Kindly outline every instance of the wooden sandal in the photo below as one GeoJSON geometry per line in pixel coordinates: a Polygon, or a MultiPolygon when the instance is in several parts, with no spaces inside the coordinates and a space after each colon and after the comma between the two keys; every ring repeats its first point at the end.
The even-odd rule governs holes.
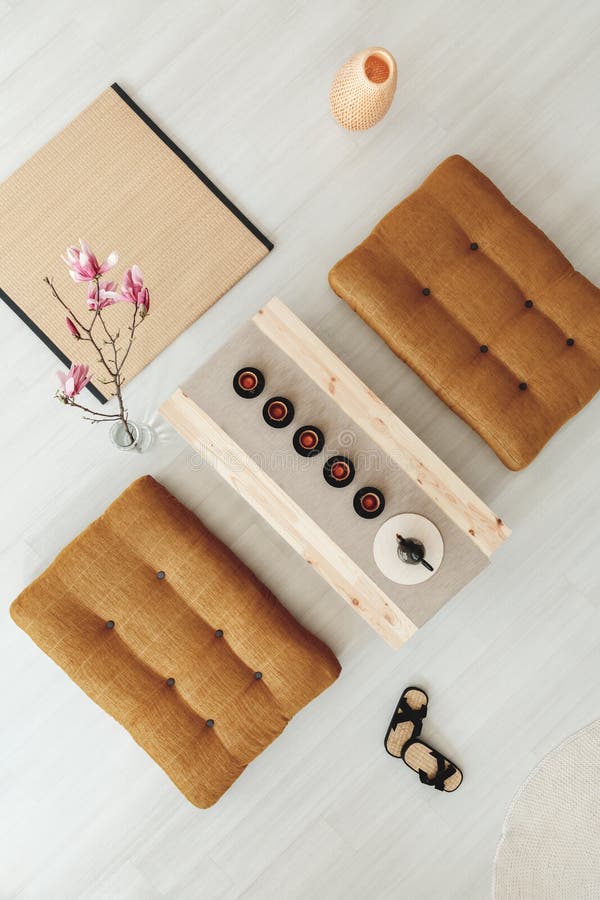
{"type": "Polygon", "coordinates": [[[410,740],[420,736],[423,724],[423,720],[427,714],[428,696],[422,689],[410,686],[406,688],[402,694],[385,736],[384,745],[387,752],[397,758],[401,758],[403,747],[410,740]]]}
{"type": "Polygon", "coordinates": [[[417,772],[422,783],[433,787],[437,790],[448,792],[454,791],[461,785],[463,778],[462,773],[459,768],[437,751],[419,739],[415,738],[408,741],[403,748],[401,757],[408,767],[417,772]]]}

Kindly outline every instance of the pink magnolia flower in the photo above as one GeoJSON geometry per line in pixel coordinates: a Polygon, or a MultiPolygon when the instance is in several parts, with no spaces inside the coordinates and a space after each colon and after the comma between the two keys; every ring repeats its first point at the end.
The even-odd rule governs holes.
{"type": "Polygon", "coordinates": [[[69,331],[78,341],[81,337],[80,333],[76,326],[70,317],[66,317],[66,321],[67,327],[69,331]]]}
{"type": "Polygon", "coordinates": [[[57,371],[56,374],[61,386],[61,391],[65,398],[73,398],[80,393],[90,380],[89,369],[89,365],[78,363],[72,365],[67,373],[57,371]]]}
{"type": "Polygon", "coordinates": [[[149,310],[150,300],[148,289],[143,287],[143,279],[141,270],[138,265],[134,265],[124,273],[121,289],[121,294],[124,301],[136,304],[140,313],[141,318],[145,317],[149,310]]]}
{"type": "Polygon", "coordinates": [[[120,299],[117,290],[116,282],[112,281],[101,281],[99,285],[99,303],[98,300],[98,290],[95,282],[91,282],[88,286],[87,293],[87,305],[89,310],[94,311],[97,309],[102,309],[115,303],[120,299]]]}
{"type": "Polygon", "coordinates": [[[73,246],[67,247],[66,254],[62,258],[69,268],[70,274],[74,281],[79,283],[93,281],[96,277],[110,270],[118,262],[118,256],[115,251],[111,252],[106,261],[100,264],[88,245],[81,239],[79,239],[80,248],[73,246]]]}

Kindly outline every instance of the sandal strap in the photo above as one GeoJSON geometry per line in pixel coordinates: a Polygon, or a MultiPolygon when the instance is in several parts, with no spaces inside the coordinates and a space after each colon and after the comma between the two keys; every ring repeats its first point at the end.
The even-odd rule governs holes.
{"type": "Polygon", "coordinates": [[[437,751],[430,747],[430,754],[435,758],[437,765],[437,771],[433,777],[429,776],[424,770],[419,769],[419,775],[420,781],[424,784],[432,786],[438,790],[444,791],[446,781],[457,772],[457,768],[437,751]]]}
{"type": "Polygon", "coordinates": [[[409,705],[406,696],[402,695],[398,704],[399,708],[396,712],[389,727],[394,728],[399,724],[404,722],[408,722],[412,723],[415,729],[415,736],[419,735],[422,727],[423,721],[427,714],[427,704],[424,704],[420,709],[415,709],[409,705]]]}

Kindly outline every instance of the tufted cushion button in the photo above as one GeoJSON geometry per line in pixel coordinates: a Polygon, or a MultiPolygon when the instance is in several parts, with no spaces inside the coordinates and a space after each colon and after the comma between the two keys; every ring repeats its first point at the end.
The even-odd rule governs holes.
{"type": "Polygon", "coordinates": [[[470,244],[470,248],[473,252],[474,251],[478,250],[478,245],[475,241],[470,244]]]}
{"type": "Polygon", "coordinates": [[[483,344],[479,347],[481,353],[487,353],[489,348],[488,347],[487,345],[483,344]]]}
{"type": "Polygon", "coordinates": [[[422,294],[425,296],[429,296],[431,292],[429,288],[426,287],[422,289],[422,294]]]}
{"type": "Polygon", "coordinates": [[[213,719],[207,719],[205,723],[207,727],[211,728],[214,727],[214,723],[215,724],[213,719]]]}
{"type": "Polygon", "coordinates": [[[105,622],[105,627],[110,630],[114,629],[115,625],[115,623],[113,620],[109,620],[105,622]]]}
{"type": "Polygon", "coordinates": [[[523,382],[522,382],[520,383],[519,384],[519,390],[524,391],[527,389],[527,383],[523,382]]]}
{"type": "Polygon", "coordinates": [[[567,346],[573,346],[575,342],[573,338],[567,338],[566,342],[567,346]]]}
{"type": "Polygon", "coordinates": [[[222,638],[224,633],[222,629],[217,629],[215,632],[215,637],[218,638],[222,638]]]}
{"type": "Polygon", "coordinates": [[[528,299],[529,300],[525,300],[524,305],[527,308],[532,308],[533,306],[534,305],[532,300],[528,299]]]}
{"type": "Polygon", "coordinates": [[[167,686],[171,687],[175,685],[175,680],[173,677],[169,677],[168,679],[167,677],[166,684],[167,686]]]}
{"type": "Polygon", "coordinates": [[[157,579],[162,580],[165,578],[165,572],[161,570],[156,573],[156,575],[157,579]]]}
{"type": "Polygon", "coordinates": [[[257,681],[258,680],[262,679],[262,672],[258,671],[254,672],[254,677],[257,681]]]}

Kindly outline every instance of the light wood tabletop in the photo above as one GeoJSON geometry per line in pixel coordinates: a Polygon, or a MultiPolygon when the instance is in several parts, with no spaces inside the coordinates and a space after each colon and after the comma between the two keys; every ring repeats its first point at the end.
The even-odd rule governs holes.
{"type": "Polygon", "coordinates": [[[482,570],[491,555],[511,533],[503,521],[480,500],[280,299],[273,298],[161,406],[160,413],[272,526],[388,644],[398,650],[438,608],[482,570]],[[374,564],[372,547],[376,530],[394,513],[415,512],[429,517],[440,530],[447,549],[439,566],[427,582],[409,588],[396,585],[374,564]],[[357,481],[338,492],[327,485],[321,473],[324,459],[345,447],[355,466],[357,481]],[[324,434],[323,454],[301,469],[289,435],[304,423],[317,425],[324,434]],[[367,522],[356,514],[348,498],[361,484],[385,488],[381,517],[367,522]],[[298,417],[284,429],[268,430],[259,411],[274,392],[289,398],[298,417]],[[267,382],[260,397],[240,398],[231,384],[236,372],[252,364],[267,382]]]}

